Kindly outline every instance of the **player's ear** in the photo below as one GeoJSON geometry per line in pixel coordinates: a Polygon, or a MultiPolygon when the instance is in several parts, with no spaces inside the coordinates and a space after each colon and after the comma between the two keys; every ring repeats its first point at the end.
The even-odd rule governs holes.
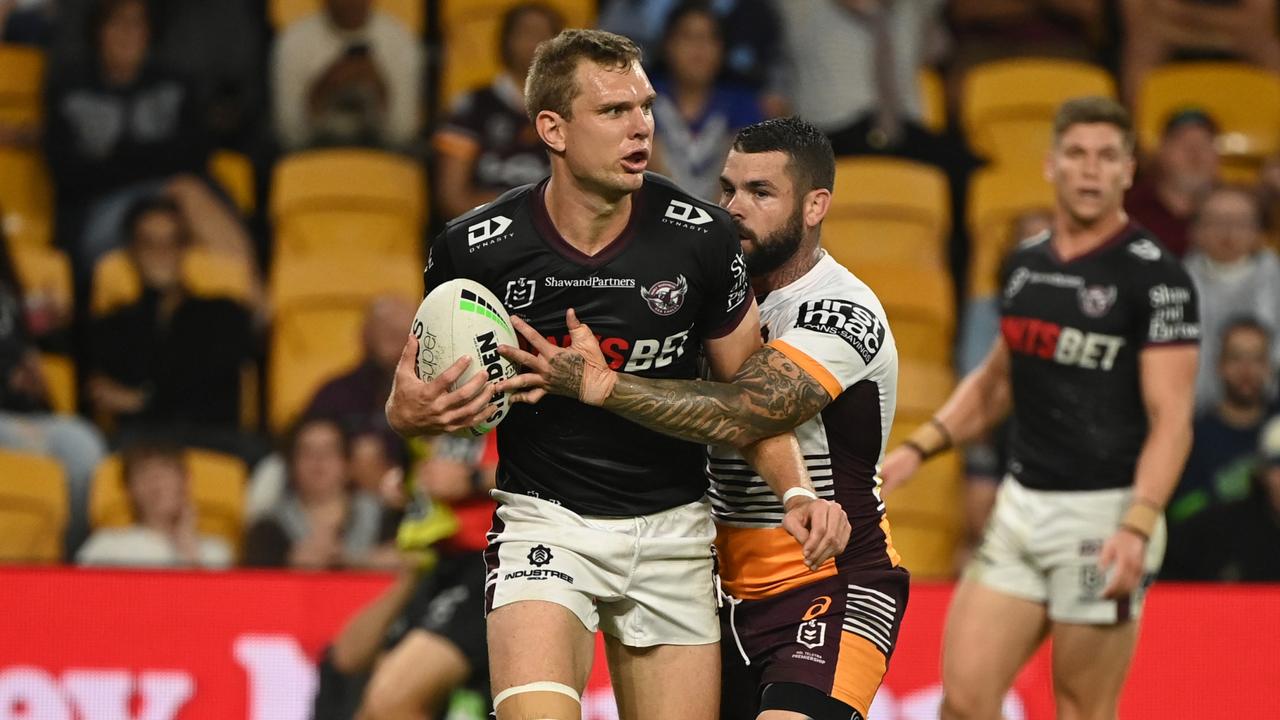
{"type": "Polygon", "coordinates": [[[806,227],[816,227],[822,222],[829,210],[832,196],[830,190],[823,188],[816,188],[806,193],[802,201],[802,210],[806,227]]]}
{"type": "Polygon", "coordinates": [[[541,140],[554,152],[563,152],[566,145],[564,130],[565,118],[552,110],[541,110],[535,118],[535,128],[541,140]]]}

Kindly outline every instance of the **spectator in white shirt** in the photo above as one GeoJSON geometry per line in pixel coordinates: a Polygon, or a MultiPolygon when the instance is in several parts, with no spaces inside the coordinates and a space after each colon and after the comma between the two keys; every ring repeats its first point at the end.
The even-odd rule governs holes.
{"type": "Polygon", "coordinates": [[[135,523],[127,527],[106,528],[95,531],[77,554],[77,562],[82,565],[103,565],[149,567],[198,567],[221,570],[233,562],[233,551],[223,539],[197,533],[196,510],[188,492],[189,476],[181,451],[175,448],[138,445],[123,452],[123,473],[135,523]]]}
{"type": "Polygon", "coordinates": [[[320,145],[361,145],[400,149],[411,143],[420,125],[424,52],[421,42],[399,20],[372,8],[372,0],[325,0],[323,10],[302,18],[286,27],[276,41],[272,59],[273,105],[276,136],[284,150],[293,151],[320,145]]]}

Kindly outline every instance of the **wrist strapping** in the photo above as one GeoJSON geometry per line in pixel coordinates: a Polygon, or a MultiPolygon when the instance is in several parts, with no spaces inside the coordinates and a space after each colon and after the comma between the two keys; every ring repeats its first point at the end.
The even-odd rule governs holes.
{"type": "Polygon", "coordinates": [[[1130,505],[1121,519],[1120,527],[1128,530],[1140,536],[1146,540],[1150,539],[1162,515],[1162,509],[1152,503],[1138,499],[1135,499],[1130,505]]]}
{"type": "Polygon", "coordinates": [[[942,422],[934,416],[926,423],[916,428],[902,444],[913,449],[921,455],[922,460],[926,460],[952,447],[952,440],[950,432],[942,422]]]}
{"type": "Polygon", "coordinates": [[[807,497],[816,501],[818,497],[814,491],[804,487],[796,486],[785,491],[781,500],[784,506],[788,501],[794,497],[801,496],[807,497]]]}
{"type": "Polygon", "coordinates": [[[612,392],[617,381],[617,373],[605,365],[595,362],[590,359],[585,359],[583,366],[583,372],[580,385],[580,400],[587,405],[601,406],[612,392]]]}

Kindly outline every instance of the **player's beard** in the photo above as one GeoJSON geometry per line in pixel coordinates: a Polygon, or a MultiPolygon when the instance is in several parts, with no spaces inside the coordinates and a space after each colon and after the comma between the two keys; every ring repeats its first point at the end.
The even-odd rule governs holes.
{"type": "Polygon", "coordinates": [[[739,233],[750,239],[749,249],[744,255],[749,275],[754,277],[769,273],[777,269],[794,256],[804,238],[804,229],[802,208],[797,206],[784,225],[761,238],[746,227],[738,226],[739,233]]]}

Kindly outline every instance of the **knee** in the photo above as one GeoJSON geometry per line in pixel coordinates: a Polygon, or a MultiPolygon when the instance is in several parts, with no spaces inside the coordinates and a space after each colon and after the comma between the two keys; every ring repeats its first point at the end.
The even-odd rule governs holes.
{"type": "Polygon", "coordinates": [[[361,704],[357,720],[429,720],[424,707],[415,707],[412,698],[388,684],[375,682],[370,685],[361,704]]]}
{"type": "Polygon", "coordinates": [[[944,687],[944,691],[939,716],[941,720],[999,720],[1001,700],[998,694],[987,693],[974,688],[954,687],[944,687]]]}
{"type": "Polygon", "coordinates": [[[1074,688],[1060,684],[1055,687],[1055,700],[1057,708],[1057,717],[1061,720],[1116,720],[1116,707],[1118,698],[1101,697],[1098,693],[1081,692],[1074,688]]]}

